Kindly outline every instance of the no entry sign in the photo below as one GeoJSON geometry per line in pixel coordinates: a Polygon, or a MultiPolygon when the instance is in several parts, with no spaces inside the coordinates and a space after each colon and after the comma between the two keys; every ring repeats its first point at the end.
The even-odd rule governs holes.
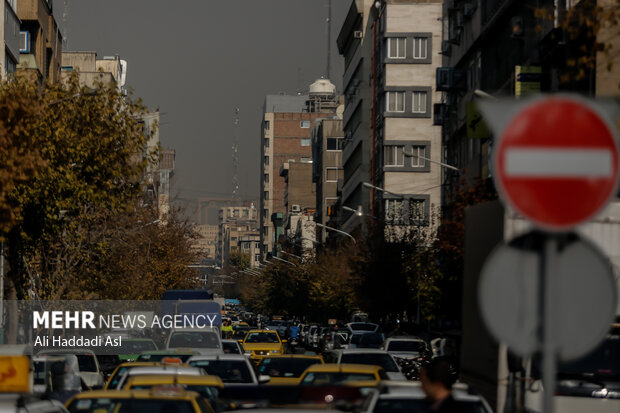
{"type": "Polygon", "coordinates": [[[601,210],[615,194],[618,186],[618,147],[613,127],[590,105],[578,98],[567,96],[555,96],[533,101],[522,108],[508,121],[499,136],[499,140],[494,151],[494,178],[501,196],[519,213],[541,228],[556,231],[567,230],[591,218],[601,210]]]}

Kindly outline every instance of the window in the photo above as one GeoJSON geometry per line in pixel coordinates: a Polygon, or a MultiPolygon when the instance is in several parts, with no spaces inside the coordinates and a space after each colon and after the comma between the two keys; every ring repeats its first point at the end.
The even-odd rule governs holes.
{"type": "Polygon", "coordinates": [[[264,128],[265,130],[269,130],[270,128],[270,121],[268,120],[264,120],[264,124],[263,122],[264,128]]]}
{"type": "Polygon", "coordinates": [[[306,147],[311,145],[311,139],[307,138],[302,138],[301,141],[301,145],[302,147],[306,147]]]}
{"type": "Polygon", "coordinates": [[[267,183],[269,182],[269,174],[264,174],[264,182],[267,183]]]}
{"type": "Polygon", "coordinates": [[[264,163],[265,165],[269,165],[269,156],[264,156],[264,163]]]}
{"type": "Polygon", "coordinates": [[[329,182],[337,182],[339,178],[340,173],[339,172],[339,168],[332,168],[328,167],[327,169],[326,167],[326,181],[329,182]]]}
{"type": "Polygon", "coordinates": [[[396,37],[392,38],[388,38],[388,58],[403,59],[406,57],[406,38],[402,37],[396,37]]]}
{"type": "Polygon", "coordinates": [[[418,224],[424,221],[426,217],[426,200],[417,198],[402,199],[385,199],[385,218],[388,223],[393,224],[406,224],[404,225],[418,224]]]}
{"type": "Polygon", "coordinates": [[[388,112],[404,112],[405,96],[405,92],[386,92],[386,104],[388,112]]]}
{"type": "Polygon", "coordinates": [[[413,146],[411,151],[415,156],[411,156],[411,166],[414,167],[425,167],[426,165],[426,160],[421,157],[426,157],[426,147],[424,146],[413,146]]]}
{"type": "Polygon", "coordinates": [[[254,261],[256,262],[260,262],[260,260],[261,256],[259,255],[255,255],[254,257],[254,261]]]}
{"type": "Polygon", "coordinates": [[[264,198],[265,200],[269,200],[269,191],[264,191],[264,198]]]}
{"type": "Polygon", "coordinates": [[[388,223],[395,224],[399,224],[403,223],[403,218],[405,215],[403,209],[404,204],[402,200],[385,199],[386,204],[385,209],[385,218],[388,223]]]}
{"type": "Polygon", "coordinates": [[[395,146],[389,145],[391,146],[384,146],[384,166],[404,166],[403,146],[395,146]]]}
{"type": "Polygon", "coordinates": [[[328,137],[327,140],[326,145],[326,149],[329,151],[342,151],[343,139],[342,137],[328,137]]]}
{"type": "Polygon", "coordinates": [[[413,37],[413,59],[427,59],[428,39],[427,37],[413,37]]]}
{"type": "Polygon", "coordinates": [[[268,209],[264,209],[263,214],[264,219],[268,219],[269,217],[269,211],[268,209]]]}
{"type": "Polygon", "coordinates": [[[310,120],[302,120],[300,123],[300,128],[310,128],[310,120]]]}
{"type": "Polygon", "coordinates": [[[269,138],[264,138],[264,145],[265,147],[269,147],[270,146],[270,142],[269,138]]]}
{"type": "Polygon", "coordinates": [[[413,91],[415,92],[412,92],[413,99],[412,110],[414,113],[426,113],[427,109],[427,93],[425,92],[419,92],[413,91]]]}

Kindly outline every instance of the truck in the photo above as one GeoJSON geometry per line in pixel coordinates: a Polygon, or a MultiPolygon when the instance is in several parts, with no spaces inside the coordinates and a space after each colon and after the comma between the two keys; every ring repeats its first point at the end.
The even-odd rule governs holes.
{"type": "MultiPolygon", "coordinates": [[[[505,344],[497,342],[487,330],[478,306],[478,283],[483,265],[497,245],[531,229],[531,224],[496,200],[469,207],[465,215],[465,257],[463,278],[462,327],[460,354],[460,379],[485,397],[496,412],[513,411],[542,412],[543,390],[540,369],[540,361],[535,357],[524,359],[513,356],[505,344]]],[[[614,324],[604,342],[594,351],[576,361],[558,365],[557,387],[554,403],[558,412],[568,413],[587,412],[620,412],[620,323],[614,324]]],[[[598,217],[576,229],[578,233],[598,246],[610,260],[616,280],[620,280],[618,272],[620,263],[620,201],[611,203],[598,217]]],[[[616,323],[620,320],[620,304],[616,312],[616,323]]]]}

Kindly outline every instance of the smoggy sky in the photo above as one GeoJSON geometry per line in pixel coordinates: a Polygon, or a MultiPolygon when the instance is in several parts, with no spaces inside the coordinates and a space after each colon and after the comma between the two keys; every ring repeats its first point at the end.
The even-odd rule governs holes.
{"type": "MultiPolygon", "coordinates": [[[[128,62],[127,83],[150,109],[160,108],[161,115],[160,137],[162,146],[176,149],[176,168],[171,194],[189,202],[188,209],[196,206],[192,201],[201,196],[230,196],[232,189],[232,145],[235,134],[233,120],[235,107],[240,108],[239,141],[239,177],[241,198],[257,201],[259,197],[260,127],[264,97],[268,94],[307,92],[308,86],[316,79],[326,75],[328,0],[55,0],[54,13],[67,38],[66,51],[96,51],[99,58],[117,54],[128,62]]],[[[331,80],[341,92],[343,61],[337,52],[336,41],[340,27],[351,4],[351,0],[332,0],[331,80]]]]}

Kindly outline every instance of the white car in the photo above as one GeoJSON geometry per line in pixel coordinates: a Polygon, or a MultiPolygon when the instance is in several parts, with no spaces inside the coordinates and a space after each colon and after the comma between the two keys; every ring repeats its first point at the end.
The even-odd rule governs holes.
{"type": "Polygon", "coordinates": [[[69,349],[67,350],[46,350],[37,354],[37,356],[75,356],[77,360],[77,366],[72,366],[73,370],[79,375],[87,386],[91,388],[101,388],[104,386],[105,382],[104,376],[101,370],[96,356],[94,352],[90,350],[76,349],[69,349]]]}
{"type": "Polygon", "coordinates": [[[426,358],[430,356],[430,349],[425,341],[416,337],[391,337],[386,340],[382,346],[382,349],[386,351],[396,358],[409,359],[413,359],[426,358]]]}
{"type": "MultiPolygon", "coordinates": [[[[382,382],[378,390],[374,391],[366,400],[360,410],[361,413],[390,412],[425,412],[429,411],[427,397],[422,388],[420,382],[413,382],[382,382]]],[[[458,383],[453,386],[452,393],[453,398],[458,402],[463,405],[462,411],[477,413],[493,413],[486,401],[482,396],[470,392],[465,385],[458,383]]]]}
{"type": "Polygon", "coordinates": [[[266,375],[257,376],[251,363],[246,355],[240,354],[227,354],[223,355],[201,355],[193,356],[186,362],[192,366],[201,368],[205,370],[207,374],[220,377],[225,387],[238,386],[256,385],[265,383],[269,381],[270,377],[266,375]]]}
{"type": "Polygon", "coordinates": [[[184,365],[162,365],[160,366],[152,366],[136,367],[126,370],[122,375],[115,388],[117,390],[123,389],[129,378],[141,375],[160,375],[164,374],[167,375],[171,374],[178,375],[188,375],[192,376],[207,375],[203,369],[196,367],[192,367],[184,365]]]}
{"type": "Polygon", "coordinates": [[[390,380],[406,380],[398,365],[392,356],[387,351],[378,349],[345,349],[328,352],[325,358],[326,363],[351,364],[357,364],[374,365],[382,367],[390,380]]]}
{"type": "Polygon", "coordinates": [[[199,354],[223,354],[223,348],[219,329],[214,327],[206,327],[202,328],[185,328],[172,330],[168,338],[166,346],[167,349],[178,348],[189,348],[193,351],[199,354]]]}

